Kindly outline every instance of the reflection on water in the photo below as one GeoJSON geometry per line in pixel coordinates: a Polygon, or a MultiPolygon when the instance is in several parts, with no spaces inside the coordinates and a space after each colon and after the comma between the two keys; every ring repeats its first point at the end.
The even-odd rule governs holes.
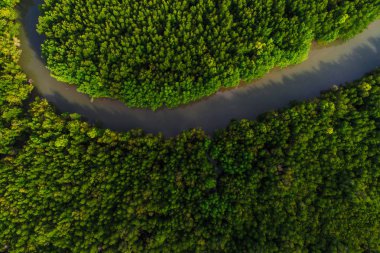
{"type": "Polygon", "coordinates": [[[207,132],[211,132],[216,129],[225,127],[231,119],[254,118],[261,113],[283,107],[293,100],[301,100],[318,96],[320,91],[328,89],[333,85],[351,81],[360,77],[371,70],[380,66],[380,21],[373,22],[367,30],[353,39],[339,45],[313,50],[310,54],[309,59],[301,64],[284,69],[274,71],[258,81],[246,86],[224,92],[219,92],[213,96],[196,103],[174,109],[164,109],[154,112],[149,110],[128,108],[120,102],[109,99],[96,99],[92,104],[88,96],[77,92],[74,87],[57,81],[51,77],[40,56],[40,45],[43,39],[35,30],[39,13],[38,6],[43,0],[23,0],[20,9],[20,15],[23,26],[20,37],[23,51],[20,63],[27,76],[32,79],[39,93],[55,105],[61,112],[75,112],[81,114],[89,121],[117,131],[125,131],[134,128],[141,128],[148,132],[156,133],[161,132],[170,137],[186,129],[201,127],[207,132]]]}

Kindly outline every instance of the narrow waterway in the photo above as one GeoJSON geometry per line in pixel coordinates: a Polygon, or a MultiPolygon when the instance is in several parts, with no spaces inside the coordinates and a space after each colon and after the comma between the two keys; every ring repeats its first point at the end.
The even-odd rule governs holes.
{"type": "Polygon", "coordinates": [[[22,0],[20,7],[20,19],[22,26],[20,37],[22,52],[20,64],[28,77],[32,79],[39,94],[46,98],[62,112],[75,112],[81,114],[87,121],[118,131],[125,131],[134,128],[141,128],[150,133],[162,132],[167,136],[172,136],[186,129],[199,127],[210,133],[216,129],[225,127],[232,119],[240,119],[244,118],[253,119],[261,113],[286,106],[293,100],[302,100],[318,96],[321,90],[329,89],[333,84],[342,84],[359,78],[366,73],[380,66],[380,20],[373,23],[365,31],[354,38],[344,43],[324,48],[314,49],[310,52],[308,60],[298,65],[281,70],[272,71],[263,78],[248,85],[216,94],[204,100],[174,109],[162,109],[155,112],[149,110],[128,108],[123,103],[110,99],[95,99],[92,103],[88,96],[77,92],[75,87],[59,82],[52,78],[40,56],[40,48],[43,38],[36,31],[39,13],[38,6],[43,0],[22,0]]]}

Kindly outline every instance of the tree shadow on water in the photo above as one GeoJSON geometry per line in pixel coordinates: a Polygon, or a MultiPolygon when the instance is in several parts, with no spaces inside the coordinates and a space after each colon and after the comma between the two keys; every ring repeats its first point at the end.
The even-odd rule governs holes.
{"type": "Polygon", "coordinates": [[[30,46],[36,54],[36,55],[41,56],[41,46],[45,39],[45,36],[38,33],[36,29],[38,22],[38,18],[40,15],[39,6],[44,1],[40,0],[22,0],[17,7],[19,14],[19,19],[23,27],[30,46]]]}

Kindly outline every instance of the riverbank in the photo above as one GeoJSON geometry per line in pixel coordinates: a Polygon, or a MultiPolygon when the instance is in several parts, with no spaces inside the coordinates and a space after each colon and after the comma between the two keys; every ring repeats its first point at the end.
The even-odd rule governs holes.
{"type": "Polygon", "coordinates": [[[173,136],[184,130],[200,127],[210,134],[216,129],[225,127],[232,119],[252,119],[264,112],[280,108],[287,105],[291,100],[302,100],[318,96],[321,90],[325,90],[336,84],[352,81],[380,65],[380,21],[373,22],[365,31],[349,41],[328,47],[314,49],[310,52],[308,60],[298,65],[279,70],[273,71],[261,79],[239,88],[218,93],[201,101],[173,109],[162,109],[155,112],[149,110],[128,108],[123,103],[110,99],[96,99],[92,102],[88,96],[77,92],[75,87],[59,82],[52,78],[41,59],[38,47],[43,38],[34,30],[39,16],[38,5],[40,0],[24,1],[21,6],[23,30],[20,34],[22,53],[20,64],[28,77],[34,80],[34,84],[39,94],[47,99],[63,112],[74,112],[78,113],[91,123],[96,123],[103,127],[118,131],[125,131],[135,128],[141,128],[147,132],[154,133],[162,132],[167,136],[173,136]]]}

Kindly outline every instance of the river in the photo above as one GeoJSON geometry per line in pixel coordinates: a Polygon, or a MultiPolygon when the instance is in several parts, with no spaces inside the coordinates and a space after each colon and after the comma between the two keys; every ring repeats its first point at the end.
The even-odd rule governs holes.
{"type": "Polygon", "coordinates": [[[149,133],[156,133],[161,132],[166,136],[173,136],[184,130],[192,128],[202,128],[208,133],[227,126],[231,119],[253,119],[261,113],[284,107],[294,100],[304,100],[318,96],[321,90],[329,89],[333,85],[352,81],[359,78],[366,73],[380,66],[380,20],[373,23],[362,33],[348,41],[323,48],[315,48],[310,52],[308,60],[300,64],[280,70],[274,70],[261,79],[240,87],[222,92],[218,92],[214,95],[198,102],[172,109],[161,109],[155,112],[147,109],[135,109],[129,108],[119,101],[108,99],[96,99],[92,102],[88,96],[77,92],[75,87],[59,82],[50,76],[50,72],[46,68],[44,62],[41,58],[40,46],[44,39],[36,31],[36,25],[38,21],[39,11],[38,6],[43,0],[23,0],[19,7],[21,27],[20,39],[22,52],[20,64],[25,73],[31,78],[39,94],[56,106],[60,112],[79,113],[85,120],[103,127],[118,131],[125,131],[135,128],[140,128],[149,133]]]}

